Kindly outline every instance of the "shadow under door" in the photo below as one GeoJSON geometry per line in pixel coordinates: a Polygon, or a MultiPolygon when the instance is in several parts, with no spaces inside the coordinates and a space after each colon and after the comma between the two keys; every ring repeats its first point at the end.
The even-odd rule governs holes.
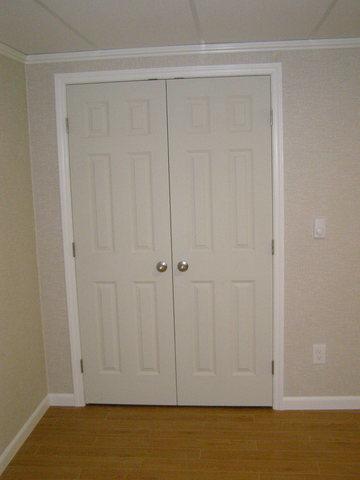
{"type": "Polygon", "coordinates": [[[68,86],[67,90],[71,184],[78,303],[84,375],[86,403],[181,405],[272,405],[272,198],[270,100],[270,76],[206,78],[105,83],[68,86]]]}

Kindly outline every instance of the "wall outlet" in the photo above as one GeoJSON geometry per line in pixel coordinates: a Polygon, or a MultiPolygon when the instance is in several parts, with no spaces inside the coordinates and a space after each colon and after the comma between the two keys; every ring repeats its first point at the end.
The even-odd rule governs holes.
{"type": "Polygon", "coordinates": [[[313,237],[316,239],[324,239],[326,235],[326,222],[325,218],[317,218],[314,220],[313,229],[313,237]]]}
{"type": "Polygon", "coordinates": [[[313,344],[313,363],[316,364],[325,364],[326,362],[326,344],[313,344]]]}

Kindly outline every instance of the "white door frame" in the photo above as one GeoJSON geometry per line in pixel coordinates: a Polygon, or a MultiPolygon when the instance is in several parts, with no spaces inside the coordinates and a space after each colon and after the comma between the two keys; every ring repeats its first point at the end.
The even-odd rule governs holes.
{"type": "Polygon", "coordinates": [[[271,76],[271,105],[273,113],[272,140],[273,200],[273,233],[275,244],[275,252],[273,258],[273,353],[274,365],[273,390],[273,409],[282,409],[284,393],[284,338],[284,183],[283,160],[283,127],[282,104],[282,72],[281,63],[268,63],[264,64],[219,65],[211,66],[194,66],[104,71],[55,74],[55,92],[60,192],[66,289],[74,395],[75,406],[85,406],[83,379],[80,366],[81,353],[80,334],[76,282],[75,262],[72,250],[73,232],[68,141],[66,122],[67,115],[66,94],[66,86],[72,84],[81,84],[138,80],[207,77],[242,76],[267,75],[271,76]]]}

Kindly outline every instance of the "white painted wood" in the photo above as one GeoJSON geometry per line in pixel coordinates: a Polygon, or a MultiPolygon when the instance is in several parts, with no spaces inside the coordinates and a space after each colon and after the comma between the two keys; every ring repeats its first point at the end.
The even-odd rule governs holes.
{"type": "Polygon", "coordinates": [[[26,57],[24,54],[0,42],[0,54],[5,56],[14,60],[16,60],[22,63],[25,63],[26,57]]]}
{"type": "MultiPolygon", "coordinates": [[[[225,43],[213,44],[187,45],[120,49],[98,50],[48,54],[42,54],[26,55],[26,64],[51,63],[57,63],[78,61],[82,61],[129,58],[170,56],[175,55],[183,55],[227,53],[242,53],[253,52],[276,51],[308,50],[319,49],[360,48],[360,38],[331,38],[329,39],[295,40],[285,41],[263,42],[225,43]]],[[[178,67],[186,70],[189,67],[178,67]]],[[[135,76],[132,80],[136,78],[136,72],[132,71],[135,76]]],[[[235,70],[240,65],[234,65],[235,70]]]]}
{"type": "Polygon", "coordinates": [[[285,248],[284,242],[285,230],[284,205],[284,165],[283,142],[283,118],[282,95],[282,71],[280,67],[271,73],[271,103],[273,114],[272,137],[272,158],[273,224],[274,251],[273,260],[273,354],[274,364],[273,387],[273,409],[280,409],[284,393],[284,296],[285,248]]]}
{"type": "Polygon", "coordinates": [[[360,396],[310,396],[308,397],[285,397],[284,396],[280,410],[331,410],[360,409],[360,396]]]}
{"type": "Polygon", "coordinates": [[[37,424],[43,416],[49,407],[49,401],[47,395],[39,404],[31,415],[15,436],[11,442],[1,454],[0,457],[0,475],[2,474],[8,465],[31,433],[37,424]]]}
{"type": "Polygon", "coordinates": [[[68,115],[70,127],[69,140],[74,231],[76,250],[76,274],[86,403],[175,404],[176,397],[171,268],[170,227],[166,124],[166,102],[165,81],[152,81],[69,86],[68,91],[68,115]],[[156,263],[160,260],[166,261],[170,268],[162,274],[156,270],[156,263]]]}
{"type": "Polygon", "coordinates": [[[75,269],[75,260],[73,257],[72,244],[74,240],[72,213],[71,191],[70,182],[70,167],[69,158],[68,139],[66,128],[67,107],[66,102],[66,82],[62,81],[62,77],[55,77],[56,122],[57,126],[58,149],[61,215],[63,240],[66,292],[70,342],[72,374],[74,392],[75,406],[85,406],[85,401],[84,394],[83,377],[80,366],[81,355],[80,336],[80,330],[78,312],[78,304],[75,269]]]}
{"type": "Polygon", "coordinates": [[[76,406],[74,394],[66,393],[50,393],[48,396],[50,406],[76,406]]]}
{"type": "Polygon", "coordinates": [[[272,252],[272,207],[270,99],[270,76],[255,77],[169,80],[167,84],[168,104],[170,183],[174,269],[174,288],[178,403],[184,405],[272,405],[272,252]],[[179,272],[176,263],[184,259],[190,264],[187,272],[179,272]]]}
{"type": "Polygon", "coordinates": [[[275,372],[273,386],[274,391],[273,400],[273,408],[278,409],[282,408],[283,390],[283,352],[284,330],[284,225],[283,132],[282,107],[282,80],[281,63],[263,64],[225,65],[125,70],[55,74],[55,87],[60,183],[62,223],[65,271],[72,366],[75,404],[79,406],[84,405],[83,382],[80,366],[81,350],[80,343],[75,272],[75,266],[72,256],[71,243],[73,239],[72,224],[72,212],[69,167],[69,156],[65,123],[67,113],[66,102],[66,85],[86,83],[137,80],[145,80],[149,78],[208,77],[227,76],[267,75],[271,76],[271,99],[274,119],[272,133],[273,157],[273,199],[275,252],[274,259],[274,349],[275,372]]]}
{"type": "Polygon", "coordinates": [[[92,71],[54,74],[55,82],[59,82],[59,87],[63,85],[97,83],[116,82],[137,80],[164,79],[188,78],[209,77],[216,77],[260,75],[269,75],[273,79],[277,79],[279,73],[281,74],[282,70],[281,63],[262,63],[258,64],[203,65],[175,67],[147,68],[143,69],[92,71]]]}

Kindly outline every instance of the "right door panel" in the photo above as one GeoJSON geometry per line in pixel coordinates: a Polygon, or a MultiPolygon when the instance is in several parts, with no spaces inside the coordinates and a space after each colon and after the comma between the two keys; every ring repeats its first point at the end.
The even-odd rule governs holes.
{"type": "Polygon", "coordinates": [[[167,82],[168,101],[170,178],[174,280],[177,379],[178,385],[178,404],[185,405],[272,405],[272,255],[271,251],[272,229],[271,133],[270,118],[270,77],[250,77],[171,80],[167,82]],[[186,260],[190,266],[186,272],[178,271],[177,262],[186,260]]]}

